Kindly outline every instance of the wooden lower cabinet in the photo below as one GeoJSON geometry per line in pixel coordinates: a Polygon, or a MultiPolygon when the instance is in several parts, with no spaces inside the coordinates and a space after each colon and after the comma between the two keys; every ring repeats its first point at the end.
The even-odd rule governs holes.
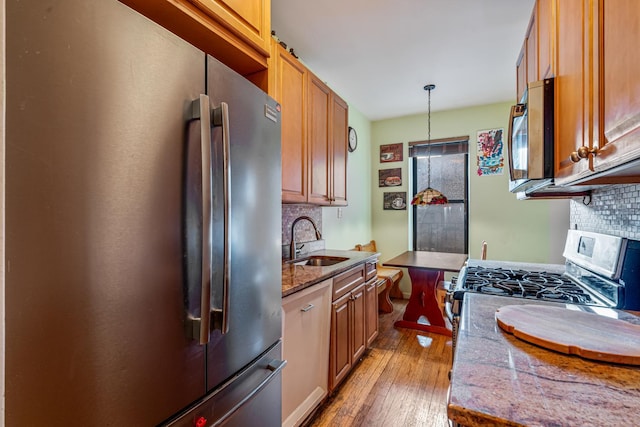
{"type": "Polygon", "coordinates": [[[349,308],[352,296],[348,294],[338,300],[333,302],[331,316],[331,332],[329,389],[332,390],[341,382],[351,369],[352,361],[350,338],[351,332],[350,312],[349,308]]]}
{"type": "Polygon", "coordinates": [[[379,326],[378,321],[378,296],[377,277],[365,283],[365,325],[366,347],[370,347],[373,342],[378,335],[379,326]]]}
{"type": "Polygon", "coordinates": [[[366,347],[365,328],[364,324],[365,302],[364,293],[365,285],[361,284],[350,292],[332,303],[330,362],[329,391],[333,390],[348,374],[356,361],[363,355],[366,347]]]}
{"type": "Polygon", "coordinates": [[[378,293],[379,279],[377,275],[377,259],[373,261],[365,263],[365,326],[366,346],[370,347],[372,343],[378,335],[379,323],[378,324],[379,302],[378,293]]]}
{"type": "Polygon", "coordinates": [[[362,265],[335,277],[333,285],[333,299],[331,311],[331,331],[329,365],[329,392],[333,390],[341,383],[364,353],[366,349],[378,335],[378,315],[376,277],[374,272],[373,278],[365,283],[365,266],[362,265]]]}
{"type": "Polygon", "coordinates": [[[332,295],[332,280],[329,279],[301,291],[283,298],[283,357],[287,362],[282,374],[282,425],[288,427],[300,425],[328,394],[329,345],[330,311],[332,295]]]}

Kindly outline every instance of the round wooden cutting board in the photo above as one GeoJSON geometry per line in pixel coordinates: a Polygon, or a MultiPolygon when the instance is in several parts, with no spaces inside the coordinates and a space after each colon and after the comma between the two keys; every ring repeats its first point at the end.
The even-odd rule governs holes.
{"type": "Polygon", "coordinates": [[[573,354],[588,359],[624,364],[640,365],[640,326],[628,322],[591,313],[566,309],[567,308],[535,305],[508,305],[498,309],[496,313],[496,320],[501,329],[523,340],[549,349],[568,354],[573,354]]]}

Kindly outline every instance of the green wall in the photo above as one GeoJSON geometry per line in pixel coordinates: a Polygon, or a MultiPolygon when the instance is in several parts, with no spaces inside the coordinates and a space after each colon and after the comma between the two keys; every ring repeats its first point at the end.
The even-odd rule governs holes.
{"type": "MultiPolygon", "coordinates": [[[[432,139],[469,135],[469,245],[471,258],[479,258],[482,239],[488,241],[488,259],[551,263],[563,263],[562,251],[569,223],[569,202],[565,200],[517,200],[515,195],[508,192],[508,172],[505,167],[503,175],[479,177],[476,173],[476,140],[478,131],[504,127],[506,140],[510,103],[500,103],[455,110],[432,112],[432,139]]],[[[394,187],[393,191],[407,191],[409,200],[414,190],[410,188],[411,174],[407,142],[426,140],[427,126],[427,113],[371,122],[350,105],[349,124],[357,130],[359,143],[356,151],[348,154],[348,207],[322,207],[322,226],[326,247],[333,249],[351,249],[355,244],[375,239],[383,262],[411,248],[411,207],[404,211],[382,210],[384,188],[378,188],[378,169],[402,168],[403,186],[394,187]],[[403,142],[404,158],[402,162],[380,164],[379,157],[379,145],[403,142]]],[[[406,274],[401,287],[407,293],[410,285],[406,274]]]]}
{"type": "MultiPolygon", "coordinates": [[[[562,252],[569,223],[569,202],[565,200],[535,200],[520,201],[508,191],[508,176],[507,163],[502,175],[479,177],[476,172],[476,140],[478,131],[487,129],[504,128],[506,149],[506,136],[511,103],[500,103],[461,109],[431,113],[431,139],[469,135],[469,258],[479,258],[482,240],[488,241],[488,259],[551,263],[563,263],[562,252]]],[[[382,210],[384,188],[377,188],[378,169],[402,167],[402,187],[395,187],[393,191],[407,191],[409,201],[414,191],[410,188],[411,174],[407,142],[427,140],[427,114],[422,114],[372,122],[372,132],[371,181],[376,184],[372,186],[372,232],[382,256],[383,262],[412,247],[410,232],[412,208],[402,211],[382,210]],[[381,164],[379,160],[379,145],[403,142],[404,153],[403,162],[381,164]]],[[[403,278],[402,289],[408,291],[410,282],[403,278]]]]}
{"type": "Polygon", "coordinates": [[[371,208],[372,182],[370,178],[372,174],[371,163],[372,152],[371,147],[371,123],[358,111],[350,104],[349,109],[349,126],[355,128],[358,136],[358,145],[355,151],[348,153],[347,166],[348,170],[347,179],[347,194],[348,206],[340,208],[334,207],[322,207],[322,230],[326,248],[334,249],[352,249],[356,244],[370,241],[372,234],[371,208]],[[337,216],[341,213],[341,219],[337,216]]]}

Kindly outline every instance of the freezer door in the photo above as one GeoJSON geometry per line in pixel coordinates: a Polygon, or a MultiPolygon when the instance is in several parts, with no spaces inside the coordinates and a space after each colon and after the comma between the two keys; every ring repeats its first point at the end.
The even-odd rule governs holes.
{"type": "Polygon", "coordinates": [[[213,58],[207,57],[207,93],[211,99],[216,125],[213,130],[213,163],[212,286],[212,306],[214,322],[207,353],[207,389],[213,389],[271,347],[281,336],[281,163],[279,106],[261,90],[213,58]]]}
{"type": "Polygon", "coordinates": [[[5,3],[7,16],[6,240],[6,390],[5,424],[12,426],[29,425],[154,426],[205,395],[205,348],[186,336],[185,327],[186,294],[183,277],[182,217],[185,134],[191,101],[205,91],[206,55],[114,0],[78,0],[26,2],[10,0],[5,3]]]}
{"type": "Polygon", "coordinates": [[[275,427],[281,427],[281,400],[282,370],[286,364],[281,358],[282,348],[281,342],[278,342],[262,355],[243,370],[205,398],[198,402],[190,410],[167,422],[167,427],[191,427],[195,426],[210,427],[216,426],[235,427],[250,427],[254,426],[275,427]]]}

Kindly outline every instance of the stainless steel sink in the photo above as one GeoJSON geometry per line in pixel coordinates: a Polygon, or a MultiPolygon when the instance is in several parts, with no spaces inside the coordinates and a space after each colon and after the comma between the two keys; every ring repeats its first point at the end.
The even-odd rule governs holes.
{"type": "Polygon", "coordinates": [[[329,266],[348,260],[349,258],[344,257],[328,256],[311,256],[302,258],[288,261],[288,263],[292,263],[296,265],[316,266],[318,267],[329,266]]]}

